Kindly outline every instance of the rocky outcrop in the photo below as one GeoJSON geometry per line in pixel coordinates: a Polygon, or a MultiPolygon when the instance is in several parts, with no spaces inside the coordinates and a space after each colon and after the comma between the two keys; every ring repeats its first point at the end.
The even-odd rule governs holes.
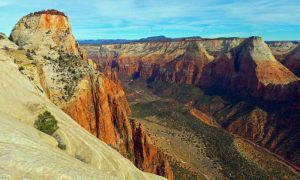
{"type": "Polygon", "coordinates": [[[69,116],[51,102],[35,81],[31,76],[28,70],[34,70],[34,60],[27,59],[25,52],[6,39],[0,39],[0,121],[1,125],[0,130],[0,179],[102,179],[165,179],[156,175],[143,172],[137,168],[129,161],[102,141],[100,141],[81,127],[69,116]],[[39,115],[45,111],[49,111],[57,121],[58,128],[52,137],[34,128],[35,121],[37,120],[39,115]],[[14,62],[23,65],[18,67],[14,62]],[[9,47],[4,49],[2,45],[9,47]]]}
{"type": "Polygon", "coordinates": [[[55,58],[59,58],[61,53],[78,56],[80,54],[77,43],[74,37],[73,37],[71,28],[69,24],[68,19],[63,13],[58,13],[52,10],[47,11],[43,11],[27,15],[20,20],[14,28],[9,38],[19,46],[24,48],[29,51],[32,51],[42,56],[49,56],[55,58]]]}
{"type": "MultiPolygon", "coordinates": [[[[46,94],[52,102],[62,109],[84,128],[100,139],[119,151],[122,155],[135,162],[139,155],[134,153],[135,145],[133,138],[133,130],[127,116],[130,112],[121,83],[118,82],[117,78],[112,75],[108,78],[103,74],[98,72],[93,63],[84,58],[84,53],[78,48],[77,43],[74,38],[67,18],[64,14],[51,10],[30,14],[22,18],[13,29],[10,38],[17,44],[28,51],[26,57],[22,62],[18,62],[19,66],[27,64],[31,61],[35,63],[30,67],[24,66],[24,74],[35,72],[31,77],[46,94]]],[[[172,174],[172,171],[166,172],[162,172],[155,169],[151,169],[151,173],[162,173],[158,175],[172,174]]],[[[157,164],[167,160],[157,158],[157,164]]],[[[159,158],[164,158],[162,153],[159,158]]],[[[160,166],[156,169],[162,169],[160,166]]]]}
{"type": "Polygon", "coordinates": [[[205,86],[217,87],[227,91],[242,95],[251,95],[255,97],[262,97],[268,100],[274,100],[278,101],[283,100],[288,100],[293,97],[295,97],[298,90],[297,82],[299,79],[285,67],[275,59],[268,47],[260,37],[251,37],[229,52],[221,55],[205,68],[203,76],[202,85],[205,86]]]}
{"type": "Polygon", "coordinates": [[[270,42],[266,42],[271,50],[272,52],[272,53],[278,61],[283,62],[290,52],[294,50],[297,47],[297,43],[296,42],[288,41],[268,41],[270,42]]]}
{"type": "Polygon", "coordinates": [[[285,62],[283,62],[285,66],[293,72],[299,77],[300,77],[300,45],[298,45],[287,57],[284,61],[285,62]]]}
{"type": "MultiPolygon", "coordinates": [[[[137,136],[134,125],[130,124],[127,116],[130,111],[122,87],[103,75],[89,78],[92,79],[90,86],[80,92],[78,96],[64,107],[63,110],[70,115],[83,127],[97,137],[118,150],[123,156],[134,162],[136,166],[142,170],[164,176],[169,179],[173,179],[173,173],[163,153],[163,152],[158,151],[156,147],[148,142],[143,141],[143,139],[133,138],[137,136]],[[140,147],[142,150],[147,151],[147,154],[142,154],[137,151],[140,147]],[[140,163],[140,159],[144,160],[142,166],[140,163]]],[[[150,139],[149,138],[146,132],[142,131],[141,134],[144,138],[150,139]]]]}
{"type": "Polygon", "coordinates": [[[258,100],[250,100],[231,101],[217,102],[209,102],[203,106],[198,108],[202,111],[211,115],[223,128],[232,133],[236,134],[272,151],[290,162],[295,166],[300,167],[299,150],[299,144],[298,140],[300,136],[298,130],[300,126],[299,120],[300,114],[295,103],[283,103],[256,101],[258,100]],[[219,107],[216,106],[217,103],[219,107]]]}
{"type": "MultiPolygon", "coordinates": [[[[213,60],[213,57],[209,55],[206,51],[202,46],[192,42],[190,42],[187,46],[187,47],[183,55],[177,57],[177,58],[166,64],[166,70],[162,71],[161,74],[161,79],[164,81],[171,83],[177,83],[190,84],[197,85],[199,84],[202,77],[202,72],[203,68],[213,60]]],[[[155,77],[158,73],[154,74],[155,72],[151,75],[155,77]]]]}
{"type": "Polygon", "coordinates": [[[141,169],[147,172],[152,172],[156,174],[159,174],[170,179],[174,179],[172,171],[169,164],[165,159],[165,157],[162,152],[161,152],[153,145],[142,124],[141,123],[137,123],[133,121],[132,120],[131,125],[133,129],[134,150],[135,158],[135,163],[139,169],[141,169]]]}
{"type": "MultiPolygon", "coordinates": [[[[144,171],[149,172],[155,173],[168,178],[169,179],[174,179],[172,170],[163,152],[156,148],[149,137],[142,124],[138,123],[131,119],[130,127],[127,128],[132,129],[130,138],[132,139],[133,145],[133,150],[131,149],[125,151],[122,154],[133,161],[138,168],[144,171]]],[[[115,88],[113,88],[119,95],[119,102],[123,103],[122,107],[126,108],[122,111],[125,111],[130,114],[131,112],[126,99],[121,82],[118,78],[117,69],[115,68],[106,67],[104,71],[105,75],[112,81],[115,88]]],[[[112,92],[112,89],[105,91],[106,92],[112,92]]],[[[131,142],[127,143],[127,144],[131,145],[131,142]]],[[[119,114],[121,113],[116,113],[119,114]]]]}
{"type": "Polygon", "coordinates": [[[202,39],[200,42],[209,54],[214,56],[215,57],[216,57],[222,53],[227,52],[233,48],[234,48],[238,46],[243,42],[245,41],[245,38],[217,38],[215,39],[202,39]]]}

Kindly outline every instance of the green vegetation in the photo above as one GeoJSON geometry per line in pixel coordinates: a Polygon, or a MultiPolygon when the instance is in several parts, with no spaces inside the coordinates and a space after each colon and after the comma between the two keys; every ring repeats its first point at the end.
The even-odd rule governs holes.
{"type": "Polygon", "coordinates": [[[168,102],[154,101],[147,103],[138,103],[132,106],[133,117],[145,118],[145,117],[154,115],[160,120],[166,123],[173,128],[180,129],[188,129],[195,132],[198,137],[202,139],[205,145],[205,151],[206,155],[212,159],[217,162],[223,167],[222,171],[227,178],[232,179],[268,179],[268,177],[264,171],[255,164],[246,160],[238,151],[235,147],[233,143],[233,137],[225,132],[221,129],[216,128],[208,126],[201,122],[189,113],[189,110],[181,104],[173,102],[168,102]]]}
{"type": "MultiPolygon", "coordinates": [[[[192,85],[176,84],[169,84],[159,81],[155,81],[147,85],[157,95],[166,99],[175,99],[177,103],[171,102],[165,102],[157,101],[133,105],[133,114],[137,116],[144,117],[155,115],[160,120],[164,122],[172,122],[167,125],[176,123],[175,127],[187,127],[198,134],[199,138],[203,139],[206,149],[207,156],[219,163],[222,167],[222,172],[230,179],[270,179],[274,175],[279,178],[297,179],[297,177],[292,171],[278,163],[272,163],[272,165],[264,164],[257,164],[252,160],[246,159],[236,148],[233,143],[233,137],[223,130],[205,125],[190,114],[188,108],[184,105],[189,104],[214,117],[216,121],[224,127],[240,118],[247,118],[250,113],[254,111],[258,111],[264,113],[268,113],[273,118],[284,119],[288,121],[295,121],[300,118],[300,113],[286,110],[288,103],[275,103],[265,102],[255,98],[239,97],[232,97],[228,96],[221,91],[215,90],[206,91],[192,85]]],[[[294,138],[298,132],[295,132],[293,137],[290,138],[291,143],[285,142],[283,150],[289,152],[295,152],[294,148],[298,141],[294,138]]],[[[274,132],[284,131],[286,128],[283,124],[270,126],[270,128],[275,128],[274,132]]]]}
{"type": "MultiPolygon", "coordinates": [[[[176,162],[172,161],[174,160],[169,160],[171,166],[174,174],[174,179],[177,180],[193,180],[197,179],[197,176],[186,169],[182,167],[176,162]]],[[[203,179],[205,179],[204,176],[203,179]]]]}
{"type": "Polygon", "coordinates": [[[61,75],[56,79],[58,83],[62,83],[64,84],[63,91],[64,89],[64,94],[62,97],[65,101],[69,101],[73,96],[75,94],[78,83],[84,76],[85,73],[89,71],[88,67],[84,67],[84,63],[81,58],[76,56],[65,54],[61,54],[58,59],[53,59],[52,62],[56,64],[55,65],[54,71],[59,74],[61,75]]]}
{"type": "Polygon", "coordinates": [[[34,124],[37,129],[49,135],[53,135],[54,132],[59,128],[57,124],[57,120],[55,118],[49,111],[45,111],[44,113],[39,115],[37,120],[35,122],[35,124],[34,124]]]}
{"type": "Polygon", "coordinates": [[[75,83],[71,81],[71,82],[67,84],[64,86],[65,93],[66,97],[65,95],[65,100],[69,100],[74,94],[76,89],[76,85],[75,83]]]}
{"type": "Polygon", "coordinates": [[[23,65],[22,67],[21,65],[18,69],[19,71],[23,71],[24,69],[23,65]]]}

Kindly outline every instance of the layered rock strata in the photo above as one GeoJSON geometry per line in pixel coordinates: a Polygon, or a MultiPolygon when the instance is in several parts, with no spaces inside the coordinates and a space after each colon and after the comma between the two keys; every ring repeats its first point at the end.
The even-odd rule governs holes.
{"type": "Polygon", "coordinates": [[[293,72],[299,77],[300,77],[300,45],[298,45],[293,51],[289,53],[289,54],[284,61],[283,64],[289,69],[293,72]]]}
{"type": "Polygon", "coordinates": [[[4,37],[0,42],[0,120],[1,124],[0,145],[0,179],[105,179],[165,179],[153,174],[143,172],[136,168],[132,163],[106,144],[93,136],[77,124],[73,119],[52,103],[41,88],[41,86],[33,75],[39,62],[29,59],[23,49],[18,51],[19,47],[4,37]],[[40,114],[46,111],[50,112],[57,121],[58,128],[52,136],[44,133],[35,128],[34,124],[40,114]]]}
{"type": "MultiPolygon", "coordinates": [[[[135,78],[140,78],[145,79],[149,82],[157,80],[162,80],[169,83],[175,83],[192,84],[208,90],[210,94],[213,92],[225,94],[233,99],[222,103],[213,102],[204,109],[214,117],[222,127],[235,134],[237,134],[258,144],[278,154],[299,167],[298,145],[299,133],[295,132],[300,126],[298,121],[299,117],[300,100],[300,82],[298,77],[285,66],[290,68],[297,67],[297,48],[292,51],[283,65],[276,59],[268,45],[259,37],[251,37],[247,39],[235,39],[191,40],[135,43],[95,46],[85,46],[88,52],[88,56],[92,58],[97,65],[99,69],[110,67],[114,67],[122,76],[126,75],[135,78]],[[241,104],[233,105],[237,100],[241,100],[241,104]],[[215,116],[225,112],[229,113],[221,116],[215,116]]],[[[202,110],[202,107],[196,107],[202,110]]],[[[289,46],[289,50],[293,47],[289,46]]]]}
{"type": "MultiPolygon", "coordinates": [[[[62,109],[84,128],[97,137],[119,151],[121,154],[134,162],[140,154],[134,154],[135,144],[133,137],[133,130],[128,118],[129,108],[121,85],[108,78],[103,74],[98,72],[94,67],[93,63],[84,58],[84,52],[79,49],[74,37],[67,17],[63,14],[53,10],[39,12],[27,15],[20,20],[14,28],[9,38],[27,52],[25,58],[17,64],[24,68],[23,73],[30,77],[47,95],[52,102],[62,109]]],[[[170,168],[168,172],[163,171],[164,167],[157,166],[157,169],[151,169],[151,173],[159,173],[172,179],[172,172],[170,168]]],[[[167,161],[162,153],[157,156],[157,164],[164,160],[168,166],[167,161]]],[[[149,170],[146,167],[142,170],[149,170]]],[[[147,155],[152,156],[152,153],[147,155]]]]}

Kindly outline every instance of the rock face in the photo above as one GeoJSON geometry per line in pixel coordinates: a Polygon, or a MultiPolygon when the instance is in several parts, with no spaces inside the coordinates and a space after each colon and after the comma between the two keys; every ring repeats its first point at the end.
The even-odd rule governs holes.
{"type": "Polygon", "coordinates": [[[300,77],[300,45],[298,45],[287,57],[284,62],[283,62],[285,66],[293,72],[299,77],[300,77]]]}
{"type": "Polygon", "coordinates": [[[260,107],[250,107],[252,108],[247,107],[247,104],[239,103],[240,107],[236,106],[230,109],[226,120],[224,116],[220,119],[224,128],[230,132],[237,134],[258,144],[269,149],[292,163],[294,165],[299,168],[300,167],[299,150],[299,143],[297,139],[299,139],[300,135],[297,129],[300,127],[299,119],[300,115],[298,110],[291,105],[287,105],[284,107],[279,106],[276,104],[272,104],[279,107],[275,108],[271,108],[271,110],[260,107]],[[245,113],[238,115],[238,113],[244,112],[245,113]]]}
{"type": "Polygon", "coordinates": [[[87,50],[89,58],[93,59],[100,69],[110,66],[117,67],[119,74],[124,75],[131,76],[134,78],[143,78],[152,80],[163,75],[163,78],[169,81],[193,84],[197,84],[201,76],[202,68],[214,58],[209,54],[217,55],[239,45],[245,39],[235,38],[225,38],[223,39],[199,39],[195,40],[189,39],[179,41],[147,42],[141,42],[125,44],[121,44],[94,46],[84,46],[87,50]],[[176,65],[177,70],[173,69],[176,65]]]}
{"type": "MultiPolygon", "coordinates": [[[[113,67],[118,70],[118,74],[131,76],[134,78],[141,78],[149,81],[158,80],[162,80],[169,83],[177,83],[192,84],[216,93],[216,89],[236,99],[242,99],[240,104],[234,106],[230,105],[236,101],[212,104],[207,111],[217,120],[222,127],[231,132],[237,134],[258,144],[278,154],[299,167],[298,148],[299,142],[295,139],[299,139],[299,135],[296,131],[300,126],[298,121],[300,104],[299,100],[300,96],[300,83],[299,78],[277,60],[268,46],[260,37],[252,37],[247,39],[216,39],[188,40],[165,42],[152,42],[136,43],[95,46],[86,46],[88,54],[97,64],[99,69],[109,67],[113,67]],[[267,104],[270,100],[273,104],[267,104]],[[220,113],[222,116],[215,116],[220,113]],[[224,115],[225,112],[229,113],[224,115]]],[[[291,55],[296,53],[297,47],[289,57],[298,57],[291,55]]],[[[284,63],[287,65],[288,59],[284,63]]]]}
{"type": "Polygon", "coordinates": [[[190,40],[163,42],[151,42],[108,45],[97,47],[87,47],[88,56],[94,60],[100,69],[105,69],[105,67],[116,67],[119,74],[150,80],[160,79],[170,83],[181,83],[199,85],[205,87],[212,87],[216,86],[230,92],[236,92],[242,95],[251,95],[255,97],[262,97],[267,100],[287,100],[295,96],[298,92],[298,78],[280,63],[276,60],[267,44],[259,37],[253,37],[246,39],[240,39],[236,38],[228,39],[212,39],[190,40]],[[209,53],[215,55],[215,61],[213,58],[209,53]]]}
{"type": "MultiPolygon", "coordinates": [[[[155,173],[168,178],[169,179],[174,179],[173,173],[171,168],[164,154],[152,144],[151,140],[149,137],[142,124],[137,123],[133,120],[131,120],[129,128],[131,129],[133,145],[133,152],[131,149],[124,152],[124,156],[132,160],[138,168],[144,171],[149,172],[155,173]]],[[[106,67],[104,71],[105,75],[112,81],[115,86],[115,90],[120,94],[119,98],[119,102],[122,102],[125,109],[122,111],[126,111],[127,113],[131,113],[131,112],[126,99],[121,82],[118,78],[117,69],[115,68],[106,67]]],[[[110,91],[106,91],[111,93],[111,88],[110,91]]]]}
{"type": "Polygon", "coordinates": [[[219,56],[204,69],[203,78],[200,85],[212,89],[220,89],[236,96],[242,96],[246,98],[253,97],[262,98],[259,100],[246,100],[246,102],[241,102],[233,106],[223,104],[225,110],[208,110],[212,114],[223,114],[215,117],[225,129],[232,133],[237,134],[275,152],[299,167],[298,148],[297,150],[298,142],[294,139],[299,139],[300,135],[296,130],[300,127],[298,120],[300,116],[297,107],[297,103],[299,104],[300,80],[290,71],[275,59],[267,45],[258,37],[251,37],[232,50],[219,56]],[[273,104],[265,102],[264,100],[273,101],[273,104]]]}
{"type": "MultiPolygon", "coordinates": [[[[213,57],[209,55],[203,47],[195,43],[192,42],[188,44],[186,49],[183,55],[179,56],[170,62],[166,64],[166,70],[161,72],[162,76],[161,79],[167,82],[171,83],[175,83],[175,82],[179,83],[190,84],[198,85],[199,84],[202,77],[202,72],[203,68],[213,60],[213,57]]],[[[152,76],[156,76],[157,73],[153,72],[152,76]]]]}
{"type": "MultiPolygon", "coordinates": [[[[10,39],[27,51],[26,58],[18,63],[19,66],[24,68],[24,73],[34,81],[47,95],[52,102],[62,109],[84,128],[97,137],[119,151],[122,155],[135,162],[135,159],[141,158],[139,155],[134,153],[135,146],[133,130],[127,116],[130,111],[121,85],[117,79],[110,79],[103,74],[94,69],[94,64],[84,58],[84,54],[78,47],[71,30],[67,17],[63,13],[53,10],[49,10],[27,15],[20,20],[14,28],[11,34],[10,39]],[[32,66],[27,65],[30,61],[34,62],[32,66]]],[[[163,171],[163,167],[157,166],[157,169],[151,169],[151,173],[160,173],[172,179],[172,171],[163,171]]],[[[153,163],[161,164],[163,160],[167,166],[168,164],[162,152],[157,155],[157,162],[152,161],[149,165],[153,163]]],[[[150,168],[143,167],[146,171],[150,168]]],[[[146,155],[152,156],[151,153],[146,155]]],[[[147,136],[145,132],[144,136],[147,136]]]]}
{"type": "Polygon", "coordinates": [[[153,174],[145,173],[136,168],[132,163],[106,144],[93,136],[77,124],[73,119],[52,103],[41,89],[39,84],[31,77],[29,70],[34,69],[34,60],[27,59],[25,52],[6,39],[0,39],[0,121],[1,125],[0,144],[0,179],[102,179],[165,179],[153,174]],[[57,119],[59,129],[51,136],[43,133],[34,128],[34,124],[40,114],[46,110],[49,111],[57,119]],[[23,62],[27,64],[18,67],[14,62],[19,64],[23,62]]]}
{"type": "Polygon", "coordinates": [[[173,174],[169,173],[172,172],[172,171],[168,162],[164,160],[164,156],[163,155],[152,143],[149,137],[146,133],[142,124],[138,123],[137,123],[133,121],[131,124],[133,129],[134,149],[135,159],[135,163],[138,168],[143,170],[147,172],[154,172],[168,178],[169,179],[174,179],[173,174]]]}
{"type": "Polygon", "coordinates": [[[276,59],[280,61],[281,62],[283,62],[290,52],[294,50],[297,46],[298,43],[290,41],[273,41],[275,42],[269,41],[271,42],[267,42],[267,43],[276,59]]]}
{"type": "Polygon", "coordinates": [[[221,89],[243,95],[251,95],[255,97],[262,97],[268,100],[288,100],[289,98],[294,97],[297,90],[297,82],[299,79],[285,67],[275,59],[268,47],[260,37],[251,37],[229,52],[221,55],[214,60],[210,65],[206,67],[202,84],[205,85],[221,87],[221,89]]]}
{"type": "Polygon", "coordinates": [[[22,18],[14,28],[9,38],[18,45],[30,51],[34,51],[38,54],[42,56],[50,56],[56,58],[58,58],[61,53],[78,56],[79,54],[78,44],[72,34],[71,28],[68,22],[68,18],[62,13],[55,11],[48,10],[50,11],[41,12],[30,14],[22,18]]]}

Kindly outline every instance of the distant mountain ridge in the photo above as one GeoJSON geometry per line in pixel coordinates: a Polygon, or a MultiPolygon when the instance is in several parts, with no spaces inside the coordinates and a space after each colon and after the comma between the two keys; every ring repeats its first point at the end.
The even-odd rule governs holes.
{"type": "MultiPolygon", "coordinates": [[[[154,42],[173,41],[192,40],[206,40],[213,39],[211,40],[226,39],[230,39],[239,38],[237,37],[228,37],[208,38],[204,38],[200,36],[195,36],[176,38],[172,38],[164,36],[151,36],[145,38],[129,40],[130,39],[88,39],[78,40],[79,44],[86,45],[101,45],[120,44],[134,43],[141,42],[154,42]]],[[[299,44],[300,42],[300,41],[296,40],[292,40],[288,41],[289,40],[285,40],[283,41],[265,41],[268,45],[272,45],[276,43],[288,43],[299,44]]]]}
{"type": "Polygon", "coordinates": [[[78,40],[79,44],[97,45],[101,45],[118,44],[136,43],[139,42],[156,42],[173,41],[188,40],[192,40],[203,39],[202,37],[198,36],[187,37],[179,38],[172,38],[164,36],[150,36],[152,37],[148,37],[139,39],[132,40],[124,39],[105,39],[87,40],[78,40]]]}

